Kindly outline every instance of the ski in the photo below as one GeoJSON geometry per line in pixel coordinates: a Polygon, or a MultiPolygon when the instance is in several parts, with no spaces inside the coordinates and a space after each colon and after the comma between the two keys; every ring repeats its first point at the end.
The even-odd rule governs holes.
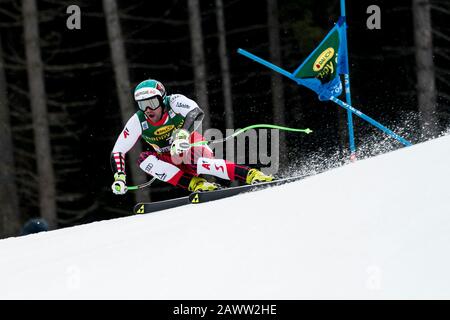
{"type": "Polygon", "coordinates": [[[220,189],[212,191],[204,192],[194,192],[189,195],[189,202],[195,204],[207,202],[221,199],[226,198],[237,195],[242,193],[251,192],[264,189],[269,187],[276,186],[296,181],[304,178],[308,175],[301,175],[303,176],[298,176],[280,179],[269,182],[265,182],[252,185],[246,185],[235,187],[220,189]]]}
{"type": "Polygon", "coordinates": [[[203,203],[230,197],[243,193],[261,190],[269,187],[276,186],[300,180],[308,176],[309,175],[301,175],[303,176],[298,176],[280,179],[269,182],[265,182],[252,185],[246,185],[235,187],[226,188],[205,192],[194,192],[187,196],[166,200],[147,203],[139,203],[134,206],[134,214],[146,214],[168,209],[174,208],[192,203],[193,204],[203,203]]]}
{"type": "Polygon", "coordinates": [[[160,201],[145,203],[137,203],[134,207],[134,214],[145,214],[159,211],[173,208],[189,204],[189,196],[183,196],[185,197],[180,197],[178,198],[160,201]]]}

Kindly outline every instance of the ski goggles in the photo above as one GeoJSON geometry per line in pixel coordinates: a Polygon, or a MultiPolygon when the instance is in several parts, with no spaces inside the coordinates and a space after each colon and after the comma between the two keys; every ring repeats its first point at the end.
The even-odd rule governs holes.
{"type": "Polygon", "coordinates": [[[143,111],[144,111],[148,108],[155,110],[160,107],[160,101],[156,96],[145,100],[137,101],[139,108],[143,111]]]}

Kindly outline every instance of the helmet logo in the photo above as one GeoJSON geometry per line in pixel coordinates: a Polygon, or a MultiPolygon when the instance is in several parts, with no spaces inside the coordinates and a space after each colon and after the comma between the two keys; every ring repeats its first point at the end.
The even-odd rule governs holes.
{"type": "Polygon", "coordinates": [[[161,96],[161,92],[159,90],[152,88],[145,88],[135,92],[135,100],[144,100],[150,98],[154,96],[161,96]]]}
{"type": "Polygon", "coordinates": [[[165,89],[163,85],[159,82],[156,85],[156,89],[160,91],[161,95],[164,96],[165,94],[165,89]]]}

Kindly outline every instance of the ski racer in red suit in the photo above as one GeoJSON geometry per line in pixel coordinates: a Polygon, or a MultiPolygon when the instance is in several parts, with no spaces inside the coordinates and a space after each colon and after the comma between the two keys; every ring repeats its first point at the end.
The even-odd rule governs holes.
{"type": "Polygon", "coordinates": [[[260,171],[228,161],[214,158],[212,150],[207,145],[197,146],[191,146],[189,144],[205,140],[196,130],[195,125],[201,123],[204,113],[197,103],[181,94],[167,95],[164,86],[157,80],[150,79],[142,82],[137,86],[134,92],[134,98],[138,105],[139,109],[128,121],[117,139],[111,154],[111,163],[114,176],[114,182],[112,186],[113,193],[120,195],[127,193],[125,163],[125,155],[136,143],[141,138],[152,147],[151,151],[141,152],[138,163],[140,168],[147,174],[160,180],[192,192],[216,190],[219,186],[215,183],[211,183],[198,175],[210,175],[229,180],[238,180],[250,184],[261,182],[272,181],[274,177],[266,175],[260,171]]]}

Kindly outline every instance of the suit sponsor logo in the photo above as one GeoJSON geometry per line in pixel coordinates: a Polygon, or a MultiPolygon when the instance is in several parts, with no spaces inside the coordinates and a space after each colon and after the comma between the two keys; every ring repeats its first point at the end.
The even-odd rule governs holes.
{"type": "Polygon", "coordinates": [[[210,170],[210,166],[211,164],[203,160],[202,163],[202,167],[208,170],[210,170]]]}
{"type": "Polygon", "coordinates": [[[148,172],[150,172],[153,167],[153,165],[154,164],[150,163],[145,167],[145,171],[148,172]]]}
{"type": "Polygon", "coordinates": [[[141,123],[143,130],[147,130],[149,127],[147,121],[143,121],[145,122],[141,122],[141,123]]]}
{"type": "Polygon", "coordinates": [[[174,129],[176,127],[173,125],[168,125],[166,126],[158,128],[160,129],[155,130],[154,134],[159,136],[167,133],[174,129]]]}
{"type": "Polygon", "coordinates": [[[128,128],[125,128],[124,132],[123,130],[124,136],[125,140],[130,134],[128,128]]]}
{"type": "Polygon", "coordinates": [[[162,173],[162,174],[155,173],[155,174],[159,179],[164,181],[167,175],[166,173],[162,173]]]}
{"type": "Polygon", "coordinates": [[[166,133],[168,134],[161,135],[161,136],[147,137],[145,135],[144,140],[150,144],[157,142],[165,141],[169,139],[170,137],[170,133],[166,133]]]}
{"type": "Polygon", "coordinates": [[[180,101],[176,106],[180,108],[182,108],[189,109],[190,107],[190,105],[181,103],[180,101]]]}
{"type": "Polygon", "coordinates": [[[175,95],[171,95],[170,98],[170,103],[172,103],[176,101],[176,99],[178,99],[180,95],[178,94],[173,94],[175,95]]]}
{"type": "Polygon", "coordinates": [[[156,152],[160,153],[169,152],[171,147],[170,145],[168,146],[163,147],[159,147],[159,146],[155,144],[149,143],[153,148],[156,152]]]}
{"type": "Polygon", "coordinates": [[[224,167],[216,164],[215,167],[216,171],[220,171],[225,172],[225,171],[224,167]]]}

